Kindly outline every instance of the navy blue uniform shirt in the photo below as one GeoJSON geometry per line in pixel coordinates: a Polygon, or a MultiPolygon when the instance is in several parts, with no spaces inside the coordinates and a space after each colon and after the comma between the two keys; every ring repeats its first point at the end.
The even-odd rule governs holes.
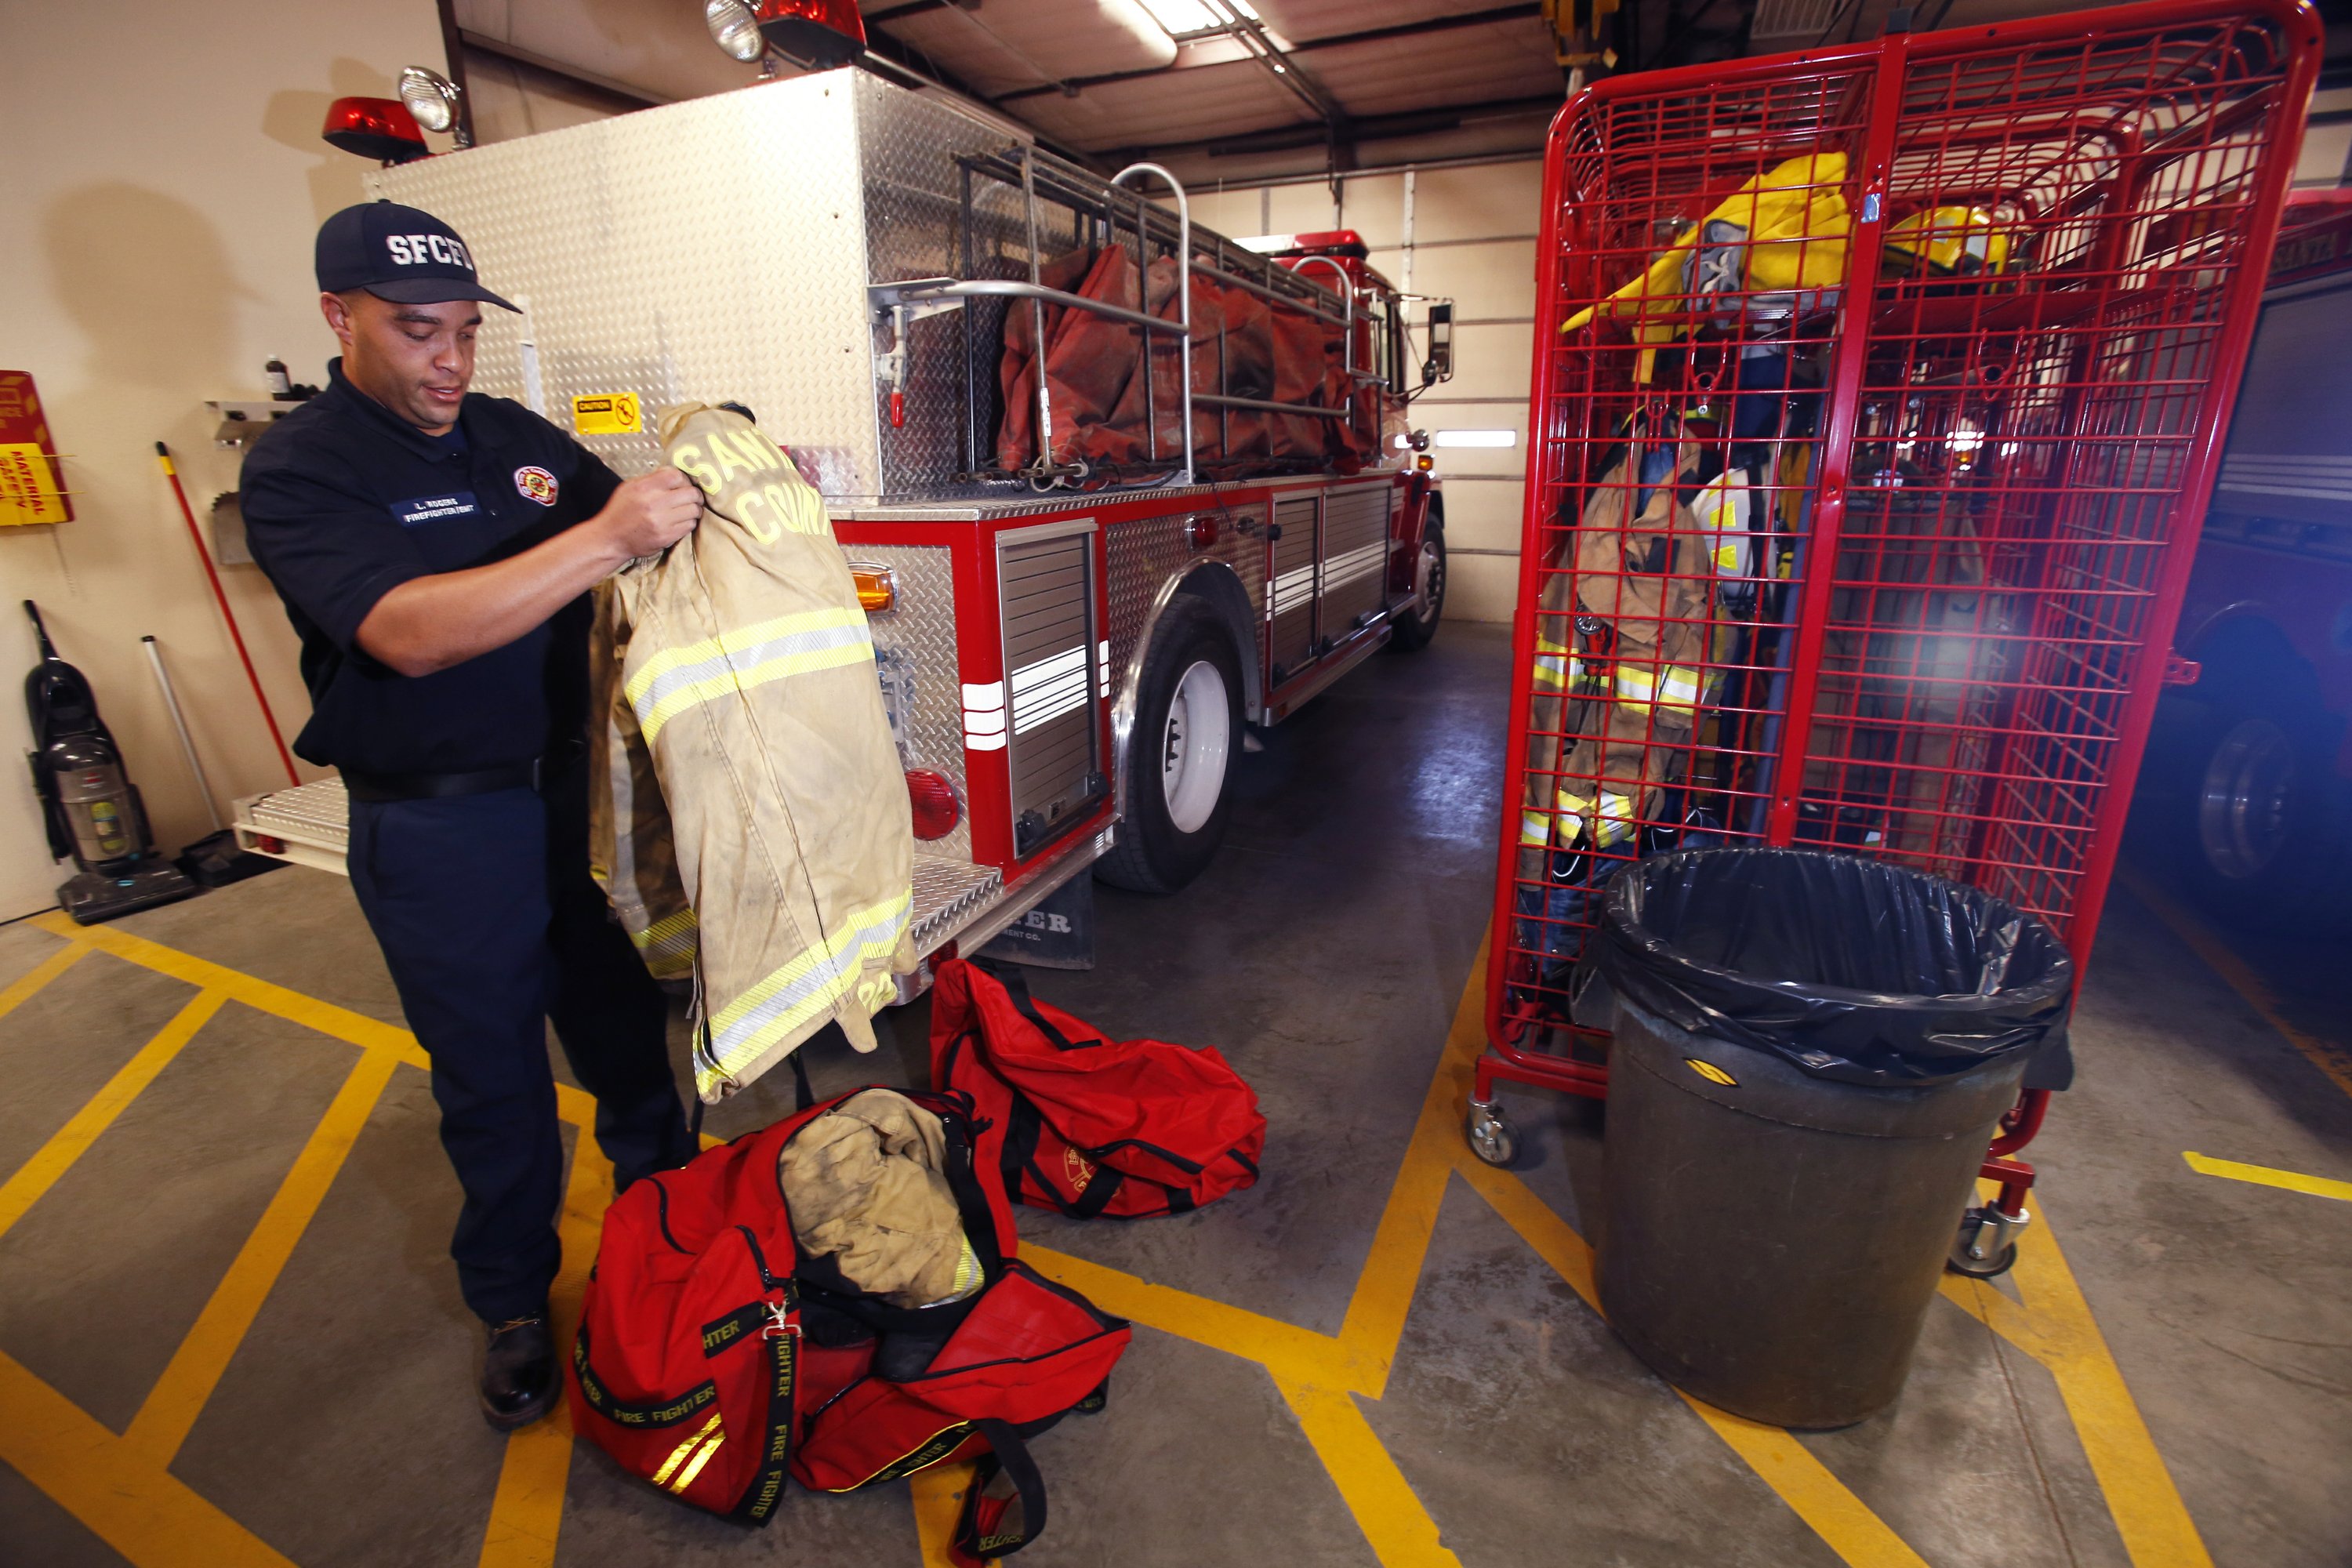
{"type": "Polygon", "coordinates": [[[314,711],[293,748],[310,762],[374,773],[472,772],[526,762],[584,732],[589,601],[583,595],[518,641],[435,674],[404,678],[358,647],[357,629],[383,595],[410,579],[482,565],[527,550],[601,510],[620,481],[602,461],[536,414],[509,400],[469,394],[451,436],[436,438],[406,423],[344,380],[339,360],[330,363],[330,388],[270,426],[243,464],[241,506],[254,558],[278,591],[302,644],[301,666],[314,711]]]}

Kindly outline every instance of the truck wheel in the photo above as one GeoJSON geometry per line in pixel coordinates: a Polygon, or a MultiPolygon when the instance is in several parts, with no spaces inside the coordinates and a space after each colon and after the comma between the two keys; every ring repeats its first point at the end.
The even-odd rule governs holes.
{"type": "Polygon", "coordinates": [[[1187,885],[1207,866],[1223,839],[1229,812],[1231,764],[1242,741],[1241,664],[1229,633],[1213,610],[1198,599],[1179,595],[1164,611],[1141,671],[1127,758],[1126,812],[1111,851],[1096,864],[1097,877],[1115,886],[1146,893],[1169,894],[1187,885]]]}
{"type": "Polygon", "coordinates": [[[2273,930],[2340,921],[2350,901],[2345,892],[2348,835],[2343,787],[2335,774],[2325,720],[2315,706],[2274,685],[2266,692],[2219,691],[2192,746],[2180,840],[2186,885],[2198,904],[2226,923],[2251,930],[2273,930]]]}
{"type": "Polygon", "coordinates": [[[1412,611],[1393,618],[1390,647],[1402,652],[1417,651],[1428,646],[1435,635],[1443,612],[1446,582],[1446,555],[1443,526],[1434,519],[1425,527],[1420,555],[1415,566],[1415,578],[1422,595],[1412,611]]]}

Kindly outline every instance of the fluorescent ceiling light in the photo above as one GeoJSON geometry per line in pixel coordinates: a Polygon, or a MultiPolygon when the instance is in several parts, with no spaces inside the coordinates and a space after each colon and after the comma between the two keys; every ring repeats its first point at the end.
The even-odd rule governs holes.
{"type": "Polygon", "coordinates": [[[1231,26],[1238,16],[1253,21],[1261,19],[1247,0],[1139,0],[1145,9],[1170,36],[1176,38],[1219,30],[1231,26]]]}
{"type": "Polygon", "coordinates": [[[1433,444],[1440,447],[1465,447],[1507,448],[1516,447],[1518,437],[1515,429],[1440,429],[1433,433],[1433,444]]]}

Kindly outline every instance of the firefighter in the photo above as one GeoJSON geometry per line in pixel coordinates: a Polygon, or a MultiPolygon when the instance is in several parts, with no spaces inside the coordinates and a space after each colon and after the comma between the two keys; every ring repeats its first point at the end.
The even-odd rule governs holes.
{"type": "Polygon", "coordinates": [[[546,1302],[558,1266],[563,1161],[545,1027],[550,1019],[577,1079],[597,1100],[596,1135],[620,1184],[685,1163],[694,1152],[667,1051],[667,1005],[589,875],[584,752],[590,588],[631,559],[657,553],[696,526],[702,500],[689,479],[668,466],[625,482],[571,438],[515,402],[468,393],[482,305],[517,309],[479,285],[470,253],[450,226],[415,208],[377,202],[339,211],[318,232],[315,263],[322,312],[342,347],[325,392],[273,425],[244,464],[241,500],[254,557],[278,591],[299,637],[313,713],[294,747],[307,760],[340,769],[351,798],[348,864],[352,885],[430,1067],[442,1140],[464,1194],[451,1248],[466,1303],[488,1328],[478,1399],[490,1426],[509,1431],[544,1415],[562,1389],[546,1302]]]}

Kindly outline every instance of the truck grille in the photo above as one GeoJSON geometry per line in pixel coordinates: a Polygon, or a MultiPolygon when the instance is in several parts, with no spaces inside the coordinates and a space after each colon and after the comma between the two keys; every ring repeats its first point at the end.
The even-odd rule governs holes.
{"type": "Polygon", "coordinates": [[[1078,520],[1008,531],[998,536],[999,579],[1005,641],[1007,746],[1015,855],[1024,858],[1087,814],[1086,808],[1105,792],[1105,773],[1100,756],[1098,711],[1106,675],[1094,617],[1093,521],[1078,520]]]}

